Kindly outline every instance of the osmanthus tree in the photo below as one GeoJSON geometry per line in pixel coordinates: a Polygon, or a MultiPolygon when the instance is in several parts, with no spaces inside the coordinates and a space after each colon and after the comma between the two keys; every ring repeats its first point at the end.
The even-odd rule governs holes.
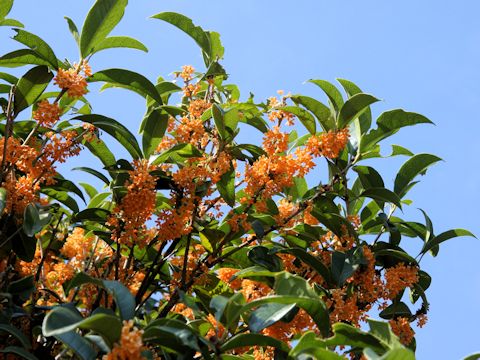
{"type": "Polygon", "coordinates": [[[66,20],[81,53],[76,62],[58,59],[51,46],[7,16],[13,0],[0,0],[0,25],[13,26],[22,48],[0,57],[0,67],[30,67],[21,78],[0,71],[1,134],[0,145],[0,354],[1,358],[52,359],[74,358],[85,359],[345,359],[414,359],[415,342],[411,322],[423,326],[429,306],[426,293],[432,278],[419,266],[424,254],[437,255],[440,243],[458,236],[474,236],[462,228],[436,234],[426,213],[425,224],[400,218],[397,211],[411,203],[403,198],[417,182],[416,177],[441,159],[431,154],[415,154],[395,144],[391,156],[404,156],[407,160],[399,170],[392,189],[387,189],[380,173],[363,160],[380,158],[381,142],[406,126],[432,123],[422,115],[398,109],[382,113],[373,123],[370,106],[378,100],[347,80],[338,80],[345,94],[324,79],[310,81],[326,94],[328,105],[309,96],[281,94],[264,102],[241,100],[237,86],[225,82],[228,76],[219,62],[224,54],[218,33],[203,30],[182,14],[160,13],[152,17],[170,23],[190,36],[200,47],[206,67],[201,73],[186,65],[176,74],[177,82],[160,79],[155,83],[135,71],[123,69],[90,70],[96,53],[116,46],[147,50],[141,42],[126,36],[108,36],[123,16],[128,0],[96,0],[80,31],[71,19],[66,20]],[[146,98],[146,111],[140,126],[141,144],[128,128],[106,115],[94,114],[87,99],[89,82],[102,82],[104,87],[123,87],[146,98]],[[56,166],[82,151],[90,151],[103,164],[97,168],[77,167],[105,185],[100,189],[83,182],[80,187],[57,172],[56,166]],[[119,160],[102,138],[106,132],[125,148],[131,158],[119,160]],[[421,239],[421,253],[411,255],[401,247],[404,237],[421,239]],[[239,143],[239,130],[257,132],[263,140],[259,144],[239,143]],[[385,321],[371,320],[372,308],[385,321]]]}

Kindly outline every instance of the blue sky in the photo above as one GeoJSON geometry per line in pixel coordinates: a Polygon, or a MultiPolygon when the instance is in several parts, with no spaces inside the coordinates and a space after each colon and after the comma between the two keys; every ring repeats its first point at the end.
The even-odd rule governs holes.
{"type": "MultiPolygon", "coordinates": [[[[434,166],[408,196],[415,201],[412,207],[425,209],[433,220],[437,233],[456,227],[466,228],[480,235],[477,210],[480,200],[478,147],[480,87],[480,25],[478,18],[480,3],[474,0],[463,1],[427,0],[383,1],[379,0],[313,1],[257,1],[131,0],[124,19],[114,34],[132,36],[144,42],[151,51],[147,54],[132,50],[113,50],[96,55],[91,64],[95,70],[113,67],[130,68],[142,73],[154,81],[159,74],[166,77],[186,63],[203,70],[200,52],[193,41],[169,25],[146,17],[164,11],[177,11],[191,17],[195,23],[220,33],[226,50],[224,64],[232,82],[239,85],[244,99],[252,90],[259,100],[274,95],[278,89],[320,97],[324,96],[312,85],[304,84],[305,80],[315,78],[333,81],[338,77],[354,81],[366,92],[371,93],[384,100],[373,108],[376,115],[387,109],[400,108],[424,114],[435,122],[436,126],[420,126],[402,131],[393,141],[415,152],[430,152],[442,157],[445,161],[434,166]]],[[[421,266],[434,277],[428,293],[431,304],[428,325],[417,333],[418,359],[457,359],[480,349],[477,326],[480,322],[480,268],[478,264],[480,241],[468,238],[459,238],[443,245],[437,259],[426,257],[421,266]]],[[[68,14],[80,25],[93,1],[17,0],[11,16],[25,23],[26,29],[39,35],[50,43],[60,58],[77,59],[77,53],[63,17],[68,14]]],[[[90,94],[95,112],[116,118],[136,131],[144,110],[144,100],[121,90],[108,90],[100,96],[90,94]]],[[[391,182],[404,159],[390,159],[378,163],[386,180],[391,182]]],[[[5,38],[13,33],[7,28],[0,28],[0,53],[21,47],[5,38]]],[[[420,221],[418,210],[407,213],[420,221]]]]}

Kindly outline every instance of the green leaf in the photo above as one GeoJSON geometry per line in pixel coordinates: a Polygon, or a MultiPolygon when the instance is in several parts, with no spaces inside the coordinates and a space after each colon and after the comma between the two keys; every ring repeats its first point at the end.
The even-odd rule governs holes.
{"type": "Polygon", "coordinates": [[[159,105],[163,104],[161,97],[153,83],[144,76],[138,73],[124,69],[113,68],[111,69],[106,69],[95,73],[87,79],[90,82],[105,82],[112,87],[121,87],[133,91],[146,98],[148,96],[154,99],[159,105]]]}
{"type": "Polygon", "coordinates": [[[403,198],[408,191],[412,186],[411,182],[417,175],[421,174],[424,175],[428,167],[442,159],[434,155],[428,154],[417,154],[405,162],[399,170],[395,179],[394,186],[394,192],[397,193],[400,198],[403,198]]]}
{"type": "Polygon", "coordinates": [[[1,187],[0,190],[0,214],[3,214],[4,209],[5,209],[7,198],[7,192],[5,188],[1,187]]]}
{"type": "Polygon", "coordinates": [[[102,313],[98,313],[85,318],[79,317],[79,314],[71,309],[66,307],[56,307],[45,316],[42,326],[42,331],[44,336],[55,336],[78,329],[91,330],[98,334],[102,335],[110,347],[111,347],[119,340],[122,327],[122,323],[118,317],[102,313]]]}
{"type": "Polygon", "coordinates": [[[29,360],[38,360],[38,358],[23,348],[15,346],[8,346],[1,350],[0,349],[0,353],[9,353],[17,355],[21,357],[22,358],[29,360]]]}
{"type": "Polygon", "coordinates": [[[113,48],[128,48],[140,50],[148,53],[148,50],[144,44],[137,40],[133,38],[126,36],[113,36],[106,38],[97,45],[94,50],[94,53],[98,52],[102,50],[113,48]]]}
{"type": "Polygon", "coordinates": [[[350,124],[352,120],[358,117],[367,110],[368,110],[370,105],[380,100],[371,95],[360,93],[353,96],[346,101],[342,107],[339,114],[338,119],[338,128],[343,128],[350,124]]]}
{"type": "MultiPolygon", "coordinates": [[[[105,168],[108,168],[116,164],[116,160],[114,155],[107,145],[106,145],[104,141],[99,138],[94,141],[88,142],[89,141],[84,142],[84,146],[95,156],[101,161],[105,168]]],[[[108,178],[107,180],[107,186],[109,183],[108,178]]],[[[88,113],[84,115],[89,115],[88,113]]]]}
{"type": "MultiPolygon", "coordinates": [[[[207,56],[210,61],[205,61],[206,65],[208,66],[210,62],[215,59],[211,59],[211,54],[212,54],[210,42],[210,35],[206,32],[199,26],[195,26],[190,18],[178,13],[172,12],[163,12],[152,16],[152,18],[162,20],[176,27],[184,32],[192,38],[207,56]]],[[[218,44],[215,47],[215,52],[218,56],[218,44]]]]}
{"type": "Polygon", "coordinates": [[[342,107],[344,103],[342,95],[338,89],[332,84],[330,82],[323,80],[310,80],[308,81],[318,86],[324,91],[333,107],[336,112],[338,113],[342,107]]]}
{"type": "Polygon", "coordinates": [[[392,152],[389,156],[391,157],[400,155],[413,156],[414,154],[409,150],[399,145],[392,145],[392,152]]]}
{"type": "Polygon", "coordinates": [[[122,124],[115,120],[102,115],[92,114],[86,115],[80,115],[73,118],[73,119],[78,120],[92,124],[104,131],[115,138],[118,142],[124,146],[134,159],[138,159],[143,157],[142,152],[134,135],[122,124]]]}
{"type": "Polygon", "coordinates": [[[13,85],[14,83],[15,85],[18,81],[18,78],[10,74],[2,72],[0,72],[0,79],[1,79],[13,85]]]}
{"type": "Polygon", "coordinates": [[[395,302],[380,312],[379,316],[384,319],[388,320],[396,318],[398,316],[402,317],[409,318],[413,315],[412,314],[409,308],[405,303],[400,301],[401,302],[395,302]]]}
{"type": "Polygon", "coordinates": [[[232,169],[222,175],[220,180],[217,184],[217,189],[225,201],[229,206],[234,207],[235,205],[235,169],[232,169]]]}
{"type": "Polygon", "coordinates": [[[26,350],[31,349],[31,345],[29,340],[25,335],[25,334],[18,329],[11,325],[7,324],[1,324],[0,322],[0,332],[6,332],[8,333],[17,339],[26,350]]]}
{"type": "Polygon", "coordinates": [[[294,304],[287,304],[271,303],[260,306],[257,310],[253,311],[248,320],[248,326],[252,332],[257,333],[279,321],[283,318],[297,306],[294,304]]]}
{"type": "Polygon", "coordinates": [[[13,5],[14,0],[0,0],[0,19],[4,19],[10,12],[13,5]]]}
{"type": "Polygon", "coordinates": [[[92,344],[86,339],[79,334],[73,331],[65,333],[55,336],[55,338],[63,343],[73,350],[78,357],[82,360],[95,360],[97,357],[97,352],[94,348],[92,344]]]}
{"type": "Polygon", "coordinates": [[[269,249],[263,246],[255,246],[248,251],[247,255],[250,260],[255,264],[259,265],[273,272],[277,271],[281,271],[282,269],[281,261],[279,257],[271,253],[269,249]]]}
{"type": "Polygon", "coordinates": [[[401,109],[397,109],[382,113],[376,122],[377,124],[377,129],[373,129],[367,134],[362,137],[360,148],[365,152],[371,149],[380,141],[392,135],[403,127],[410,126],[422,123],[428,123],[433,124],[431,121],[422,115],[411,112],[407,112],[401,109]]]}
{"type": "Polygon", "coordinates": [[[159,109],[153,109],[149,112],[148,112],[144,119],[143,125],[142,144],[143,152],[147,158],[154,153],[158,145],[161,141],[164,135],[168,125],[168,121],[170,116],[165,112],[159,109]]]}
{"type": "Polygon", "coordinates": [[[399,197],[396,193],[382,187],[374,187],[366,190],[362,192],[359,196],[360,197],[366,197],[374,199],[381,202],[387,202],[395,204],[395,205],[401,209],[402,207],[401,201],[399,197]]]}
{"type": "Polygon", "coordinates": [[[335,120],[327,106],[315,99],[307,96],[295,95],[290,97],[297,105],[299,104],[303,106],[308,110],[314,114],[324,131],[328,131],[335,128],[335,120]]]}
{"type": "Polygon", "coordinates": [[[290,304],[295,304],[305,310],[312,318],[323,335],[324,336],[328,336],[329,332],[329,321],[328,312],[324,303],[323,303],[318,296],[316,299],[303,296],[279,295],[274,295],[258,299],[244,305],[240,311],[242,313],[265,304],[271,303],[290,304]]]}
{"type": "Polygon", "coordinates": [[[198,342],[198,336],[191,327],[180,321],[175,319],[168,319],[164,318],[155,320],[148,325],[143,335],[144,342],[156,344],[178,352],[185,356],[185,358],[192,358],[196,351],[201,351],[198,342]]]}
{"type": "Polygon", "coordinates": [[[316,124],[315,119],[312,115],[311,113],[306,110],[296,106],[285,106],[280,109],[284,111],[292,114],[296,116],[302,123],[305,127],[311,134],[315,134],[316,132],[316,124]]]}
{"type": "Polygon", "coordinates": [[[71,221],[74,222],[90,221],[97,222],[105,222],[107,218],[110,214],[110,211],[100,208],[88,208],[79,212],[72,217],[71,221]]]}
{"type": "Polygon", "coordinates": [[[94,284],[103,288],[112,295],[116,303],[120,313],[122,320],[128,320],[133,318],[135,314],[135,300],[133,296],[128,289],[124,285],[117,281],[97,279],[90,276],[84,273],[79,273],[73,278],[69,284],[67,292],[71,289],[78,286],[88,283],[94,284]]]}
{"type": "Polygon", "coordinates": [[[34,236],[37,233],[42,229],[44,225],[41,221],[39,212],[36,206],[30,203],[25,209],[24,213],[23,230],[26,235],[30,237],[34,236]]]}
{"type": "Polygon", "coordinates": [[[32,50],[28,49],[19,49],[21,50],[16,50],[6,54],[0,57],[0,66],[5,67],[16,67],[33,64],[34,65],[41,65],[50,66],[49,62],[40,57],[37,53],[32,50]]]}
{"type": "Polygon", "coordinates": [[[355,271],[355,267],[350,258],[348,258],[346,254],[341,252],[335,251],[332,255],[331,272],[333,278],[337,285],[342,286],[348,278],[352,276],[355,271]]]}
{"type": "Polygon", "coordinates": [[[66,16],[64,16],[64,18],[67,22],[69,29],[73,37],[77,44],[78,45],[80,45],[80,35],[78,29],[76,25],[72,19],[66,16]]]}
{"type": "Polygon", "coordinates": [[[476,360],[480,359],[480,353],[474,353],[476,354],[472,354],[464,358],[463,360],[476,360]]]}
{"type": "Polygon", "coordinates": [[[36,53],[43,59],[49,63],[54,70],[58,69],[58,63],[57,58],[54,52],[50,46],[46,42],[36,35],[21,29],[13,29],[18,33],[12,38],[15,40],[27,46],[36,53]]]}
{"type": "Polygon", "coordinates": [[[381,341],[371,334],[365,332],[360,329],[348,324],[342,323],[337,323],[332,326],[334,335],[326,340],[325,341],[328,346],[348,346],[360,348],[370,348],[378,352],[385,352],[385,347],[381,341]]]}
{"type": "MultiPolygon", "coordinates": [[[[74,167],[76,168],[72,168],[72,170],[78,170],[83,171],[95,176],[96,177],[102,181],[108,186],[110,185],[110,182],[108,178],[104,175],[98,171],[94,169],[87,167],[74,167]]],[[[112,162],[115,163],[115,160],[112,162]]]]}
{"type": "Polygon", "coordinates": [[[19,114],[23,110],[34,104],[46,88],[53,77],[53,73],[45,66],[37,66],[27,71],[27,72],[24,76],[20,78],[16,86],[14,104],[14,111],[15,115],[19,114]]]}
{"type": "Polygon", "coordinates": [[[223,109],[218,105],[217,104],[213,104],[211,109],[213,118],[214,120],[215,126],[219,135],[222,140],[225,140],[228,136],[226,129],[224,115],[225,114],[223,109]]]}
{"type": "Polygon", "coordinates": [[[152,163],[152,165],[156,165],[161,164],[165,162],[179,162],[183,163],[187,158],[198,157],[202,156],[202,153],[197,148],[190,144],[186,144],[178,144],[174,146],[170,149],[159,155],[152,163]]]}
{"type": "Polygon", "coordinates": [[[24,24],[17,20],[13,19],[2,19],[4,20],[0,20],[0,26],[12,26],[20,28],[23,28],[24,26],[24,24]]]}
{"type": "Polygon", "coordinates": [[[329,270],[321,260],[307,252],[303,249],[299,248],[285,248],[287,249],[282,249],[277,253],[288,253],[293,255],[308,265],[318,273],[329,285],[332,284],[332,279],[331,274],[329,270]]]}
{"type": "Polygon", "coordinates": [[[46,187],[41,190],[41,192],[54,199],[65,205],[73,211],[78,213],[79,209],[77,202],[70,196],[69,196],[67,192],[63,191],[59,191],[55,189],[50,187],[46,187]]]}
{"type": "Polygon", "coordinates": [[[264,347],[269,346],[274,347],[282,351],[286,352],[290,351],[288,345],[281,341],[268,336],[257,334],[237,334],[222,344],[219,351],[226,352],[238,348],[242,347],[251,346],[260,346],[264,347]]]}
{"type": "Polygon", "coordinates": [[[102,42],[119,22],[122,19],[128,0],[97,0],[87,15],[80,37],[80,49],[82,57],[85,58],[94,52],[96,47],[102,42]]]}
{"type": "Polygon", "coordinates": [[[473,237],[476,238],[474,234],[467,230],[461,229],[453,229],[442,233],[434,237],[424,245],[421,251],[422,254],[426,253],[430,250],[437,246],[441,243],[456,237],[467,236],[473,237]]]}
{"type": "Polygon", "coordinates": [[[378,171],[373,168],[369,166],[356,166],[352,168],[358,175],[362,186],[364,189],[377,188],[384,188],[384,182],[381,176],[378,171]]]}

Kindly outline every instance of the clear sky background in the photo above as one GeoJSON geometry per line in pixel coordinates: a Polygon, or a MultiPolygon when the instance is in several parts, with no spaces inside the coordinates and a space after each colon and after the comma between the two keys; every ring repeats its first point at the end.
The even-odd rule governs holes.
{"type": "MultiPolygon", "coordinates": [[[[192,39],[165,23],[147,17],[163,11],[177,11],[191,17],[195,23],[220,33],[226,50],[223,64],[230,75],[229,81],[239,85],[244,100],[252,90],[259,101],[275,94],[278,89],[324,98],[320,90],[304,81],[313,78],[333,81],[338,77],[354,81],[365,91],[384,100],[372,108],[377,116],[384,110],[399,108],[423,114],[435,122],[436,126],[419,126],[403,130],[394,139],[393,143],[400,144],[416,153],[431,152],[446,160],[434,166],[409,194],[414,203],[408,214],[416,220],[422,220],[415,208],[426,209],[434,222],[436,233],[460,226],[480,235],[478,223],[478,205],[480,201],[479,173],[480,87],[480,3],[476,0],[406,0],[400,1],[366,0],[324,1],[245,0],[241,1],[209,0],[131,0],[124,19],[113,34],[132,36],[144,42],[151,52],[147,54],[133,50],[110,50],[96,55],[91,62],[94,71],[114,67],[125,67],[140,72],[154,81],[158,75],[168,77],[182,65],[191,64],[203,72],[201,53],[192,39]]],[[[433,278],[433,284],[427,293],[431,303],[430,320],[426,327],[417,331],[418,359],[458,359],[480,349],[478,326],[480,322],[480,241],[468,238],[458,238],[442,245],[438,258],[425,257],[421,265],[433,278]]],[[[75,61],[78,55],[63,16],[71,16],[80,26],[93,1],[17,0],[10,16],[24,22],[26,29],[42,37],[53,46],[57,56],[75,61]]],[[[144,100],[123,90],[107,90],[101,96],[95,95],[99,87],[91,86],[94,112],[115,118],[136,132],[144,111],[144,100]]],[[[398,169],[406,158],[382,160],[379,164],[386,181],[391,184],[398,169]]],[[[0,54],[22,46],[6,38],[13,33],[9,28],[0,28],[0,54]]],[[[80,174],[63,174],[76,181],[80,174]]],[[[419,242],[408,238],[404,241],[419,242]]]]}

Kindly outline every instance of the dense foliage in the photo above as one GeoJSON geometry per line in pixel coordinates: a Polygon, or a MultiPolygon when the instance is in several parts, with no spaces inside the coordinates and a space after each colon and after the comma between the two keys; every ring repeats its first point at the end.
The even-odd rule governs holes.
{"type": "Polygon", "coordinates": [[[327,95],[328,106],[312,97],[282,93],[258,103],[253,96],[241,101],[238,87],[227,82],[227,74],[220,63],[224,52],[218,33],[203,30],[181,14],[160,12],[152,18],[172,24],[187,34],[200,46],[205,64],[203,73],[184,65],[171,82],[160,77],[156,83],[131,70],[113,68],[92,72],[95,53],[118,46],[147,51],[143,43],[126,36],[108,36],[122,17],[128,0],[96,0],[80,31],[71,19],[65,18],[81,53],[77,62],[59,59],[50,45],[24,29],[19,21],[6,18],[14,1],[0,0],[0,25],[16,27],[14,39],[25,47],[0,57],[0,67],[30,67],[20,79],[7,72],[0,72],[1,133],[0,146],[0,358],[161,359],[344,359],[414,359],[415,341],[411,323],[425,324],[429,306],[426,293],[432,278],[419,266],[424,254],[437,255],[440,243],[458,236],[474,236],[462,228],[436,234],[425,211],[425,224],[400,218],[397,210],[412,204],[405,198],[418,176],[441,159],[431,154],[415,154],[395,144],[389,157],[381,156],[381,143],[403,127],[431,123],[425,116],[399,109],[384,112],[373,122],[370,106],[379,100],[363,92],[350,81],[338,79],[345,95],[329,81],[309,80],[327,95]],[[137,93],[146,99],[146,112],[140,125],[141,145],[129,129],[110,117],[93,113],[88,100],[88,83],[103,82],[103,88],[120,87],[137,93]],[[90,151],[102,163],[101,167],[78,166],[104,187],[67,180],[55,168],[82,151],[90,151]],[[370,159],[406,156],[390,191],[370,159]],[[118,160],[102,134],[112,135],[131,157],[118,160]],[[421,252],[412,256],[401,247],[403,238],[420,238],[421,252]],[[260,144],[240,143],[239,131],[259,134],[260,144]],[[379,322],[369,317],[378,310],[379,322]]]}

